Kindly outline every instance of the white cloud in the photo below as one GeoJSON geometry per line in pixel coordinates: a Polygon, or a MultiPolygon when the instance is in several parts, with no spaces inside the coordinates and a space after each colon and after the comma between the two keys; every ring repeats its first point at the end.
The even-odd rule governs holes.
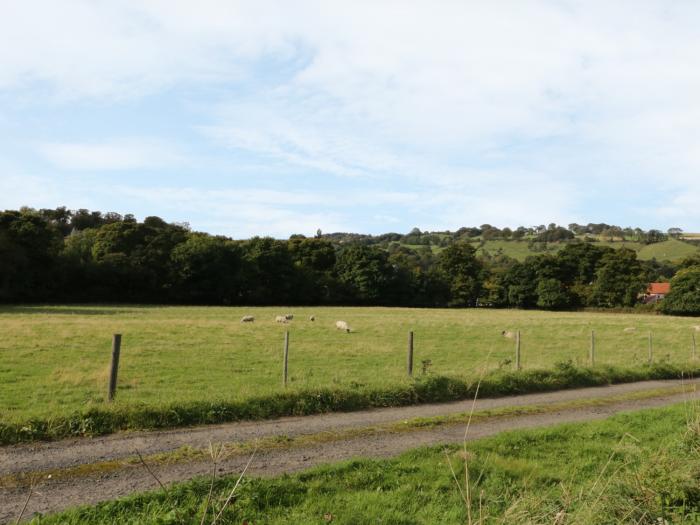
{"type": "Polygon", "coordinates": [[[61,202],[63,196],[58,188],[54,185],[50,179],[31,175],[24,175],[9,173],[6,172],[0,179],[0,209],[17,209],[23,206],[34,207],[55,207],[57,202],[61,202]]]}
{"type": "MultiPolygon", "coordinates": [[[[196,101],[209,109],[198,130],[218,144],[268,163],[326,174],[330,178],[366,182],[357,203],[392,207],[387,191],[374,192],[374,185],[399,188],[396,199],[423,219],[452,228],[471,222],[518,223],[578,219],[582,198],[626,187],[665,192],[669,204],[660,216],[699,221],[692,203],[700,164],[700,82],[699,3],[653,1],[601,1],[405,2],[242,1],[128,0],[113,4],[83,0],[8,2],[0,19],[0,90],[18,93],[39,85],[64,103],[86,98],[107,101],[139,97],[180,86],[223,86],[213,101],[196,101]]],[[[41,145],[42,154],[60,168],[80,170],[139,169],[179,163],[180,158],[170,145],[126,138],[105,143],[58,141],[41,145]]],[[[332,192],[322,193],[322,203],[300,193],[286,193],[287,203],[269,194],[238,192],[233,198],[240,213],[226,216],[272,232],[307,222],[291,205],[320,207],[334,201],[332,192]]],[[[201,191],[191,199],[224,215],[223,197],[201,191]]],[[[346,212],[327,217],[329,224],[351,227],[346,212]]],[[[394,209],[375,213],[378,218],[398,215],[394,209]]],[[[174,191],[166,195],[173,203],[184,200],[174,191]]],[[[308,224],[323,219],[314,215],[308,224]]]]}
{"type": "Polygon", "coordinates": [[[126,170],[146,168],[159,168],[182,162],[183,158],[169,145],[156,139],[141,139],[132,138],[99,143],[46,143],[39,145],[38,149],[43,157],[56,166],[62,169],[69,170],[101,171],[106,170],[126,170]]]}

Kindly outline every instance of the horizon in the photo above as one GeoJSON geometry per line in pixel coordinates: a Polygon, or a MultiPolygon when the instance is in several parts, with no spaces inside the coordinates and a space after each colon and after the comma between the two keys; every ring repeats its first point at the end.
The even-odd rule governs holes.
{"type": "Polygon", "coordinates": [[[372,2],[329,5],[317,2],[201,2],[195,7],[185,2],[125,2],[113,5],[75,0],[57,5],[42,0],[8,4],[0,24],[0,128],[0,209],[67,207],[71,209],[130,210],[138,217],[156,215],[171,223],[188,222],[194,230],[240,238],[333,232],[362,232],[367,235],[406,231],[454,231],[468,224],[516,225],[585,223],[632,224],[644,229],[700,231],[700,155],[700,73],[695,66],[700,40],[693,23],[700,14],[700,4],[659,2],[507,2],[496,5],[372,2]]]}
{"type": "MultiPolygon", "coordinates": [[[[602,231],[598,233],[586,232],[580,233],[571,228],[573,226],[584,227],[600,227],[604,226],[608,229],[617,229],[623,233],[630,230],[639,230],[643,233],[656,232],[666,235],[671,239],[698,235],[697,232],[683,230],[682,228],[674,227],[664,230],[657,228],[644,229],[637,226],[628,225],[624,226],[602,222],[598,223],[591,222],[560,224],[549,221],[544,223],[527,225],[523,224],[499,226],[487,223],[468,225],[462,225],[458,228],[441,230],[427,230],[414,225],[409,231],[390,230],[374,233],[359,231],[324,231],[319,228],[314,232],[308,235],[300,232],[293,232],[286,237],[260,234],[254,234],[248,237],[235,237],[196,229],[192,227],[189,221],[169,221],[157,215],[145,215],[141,217],[131,213],[122,213],[111,210],[107,211],[82,209],[71,209],[65,206],[39,209],[28,206],[24,206],[15,210],[0,210],[2,212],[27,210],[38,213],[62,209],[72,214],[78,212],[99,213],[103,217],[112,214],[117,214],[119,222],[128,218],[142,224],[146,219],[153,217],[163,220],[169,224],[184,227],[190,231],[210,235],[222,235],[235,240],[245,240],[261,237],[270,237],[279,240],[286,240],[292,237],[299,236],[307,238],[317,237],[320,231],[321,236],[352,235],[375,237],[380,237],[386,235],[398,235],[405,236],[413,234],[417,228],[420,234],[453,234],[462,229],[480,229],[485,225],[500,231],[507,229],[513,232],[521,228],[528,230],[528,235],[540,233],[547,230],[552,225],[575,233],[576,237],[598,236],[605,237],[602,231]]],[[[500,240],[515,241],[522,241],[527,239],[511,237],[500,240]]],[[[567,242],[565,241],[546,241],[549,242],[567,242]]],[[[481,234],[473,238],[478,238],[481,234]]]]}

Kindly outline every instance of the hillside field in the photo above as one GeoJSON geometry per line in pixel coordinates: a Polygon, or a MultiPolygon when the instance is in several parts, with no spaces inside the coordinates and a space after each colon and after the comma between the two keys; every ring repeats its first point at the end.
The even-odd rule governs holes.
{"type": "Polygon", "coordinates": [[[691,356],[691,338],[697,319],[644,315],[600,313],[552,313],[536,311],[458,309],[240,307],[20,306],[0,308],[0,418],[6,422],[61,416],[90,406],[105,406],[112,333],[123,334],[116,407],[217,400],[243,400],[280,393],[284,331],[290,331],[289,393],[323,387],[352,392],[410,384],[406,374],[407,333],[415,332],[415,376],[422,376],[422,360],[432,362],[426,374],[474,379],[484,367],[512,369],[514,341],[501,335],[502,330],[522,330],[522,368],[551,368],[558,362],[587,363],[591,329],[596,331],[596,363],[632,367],[645,364],[648,353],[648,332],[653,332],[654,360],[687,364],[691,356]],[[294,313],[295,319],[286,325],[274,323],[274,315],[294,313]],[[336,319],[348,321],[353,331],[348,334],[334,329],[336,319]],[[244,314],[255,315],[255,323],[239,323],[244,314]]]}
{"type": "MultiPolygon", "coordinates": [[[[679,261],[687,257],[700,253],[700,248],[691,244],[674,239],[646,245],[641,243],[627,240],[610,241],[606,240],[599,240],[593,243],[597,247],[610,247],[614,249],[627,248],[636,251],[639,260],[679,261]]],[[[541,255],[545,253],[554,255],[566,246],[566,242],[536,243],[540,248],[531,249],[527,240],[486,240],[482,247],[477,240],[471,244],[476,250],[477,255],[483,255],[485,250],[491,256],[500,254],[505,255],[523,262],[527,257],[541,255]]],[[[422,245],[403,244],[403,246],[417,251],[421,249],[422,245]]],[[[429,246],[435,255],[439,253],[445,248],[437,246],[429,246]]],[[[690,234],[687,238],[692,239],[695,234],[690,234]]]]}

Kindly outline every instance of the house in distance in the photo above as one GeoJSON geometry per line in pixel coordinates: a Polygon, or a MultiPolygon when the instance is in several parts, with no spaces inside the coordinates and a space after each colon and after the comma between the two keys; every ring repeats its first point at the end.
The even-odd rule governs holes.
{"type": "Polygon", "coordinates": [[[656,303],[664,299],[666,295],[670,292],[670,283],[666,282],[658,282],[654,283],[649,283],[649,284],[645,293],[642,297],[642,302],[646,304],[651,304],[656,303]]]}

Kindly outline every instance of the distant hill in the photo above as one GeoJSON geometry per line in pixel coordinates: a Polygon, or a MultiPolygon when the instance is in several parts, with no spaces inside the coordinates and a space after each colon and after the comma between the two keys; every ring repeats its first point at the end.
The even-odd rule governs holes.
{"type": "Polygon", "coordinates": [[[643,260],[650,260],[655,258],[657,260],[675,260],[682,259],[697,253],[700,251],[700,247],[680,240],[672,239],[666,241],[643,246],[638,252],[638,257],[643,260]]]}
{"type": "MultiPolygon", "coordinates": [[[[488,240],[472,239],[466,240],[473,245],[479,256],[493,256],[504,255],[520,261],[524,260],[529,256],[533,256],[545,253],[555,254],[569,242],[582,242],[583,236],[577,236],[574,240],[555,242],[542,242],[531,240],[488,240]]],[[[700,246],[683,240],[673,239],[647,244],[629,240],[614,240],[616,241],[604,240],[584,241],[591,242],[598,246],[606,246],[614,249],[627,248],[636,251],[640,260],[676,261],[700,252],[700,246]]],[[[448,243],[443,240],[439,245],[431,244],[410,244],[399,241],[392,241],[387,244],[402,246],[418,252],[427,248],[436,254],[442,251],[448,243]]],[[[700,240],[700,235],[694,239],[700,240]]]]}

